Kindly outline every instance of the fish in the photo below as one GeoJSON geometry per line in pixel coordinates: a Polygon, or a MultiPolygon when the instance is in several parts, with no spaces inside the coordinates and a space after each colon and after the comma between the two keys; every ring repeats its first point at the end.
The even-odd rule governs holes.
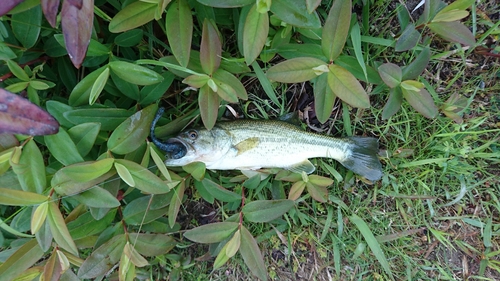
{"type": "Polygon", "coordinates": [[[237,120],[217,122],[211,130],[203,128],[193,128],[185,130],[164,142],[158,139],[152,134],[155,144],[160,143],[158,147],[167,153],[166,166],[170,167],[183,166],[195,162],[203,162],[208,170],[258,170],[264,168],[280,168],[289,170],[293,172],[312,174],[316,169],[309,159],[314,158],[330,158],[336,160],[346,168],[371,181],[378,181],[383,175],[382,166],[377,155],[379,150],[378,139],[371,137],[358,137],[336,138],[303,130],[299,126],[278,120],[237,120]]]}

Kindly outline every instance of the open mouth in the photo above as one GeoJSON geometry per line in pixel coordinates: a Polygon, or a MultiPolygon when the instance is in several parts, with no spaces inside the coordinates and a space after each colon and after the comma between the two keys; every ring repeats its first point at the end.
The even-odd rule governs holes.
{"type": "Polygon", "coordinates": [[[181,139],[175,138],[171,138],[167,140],[166,145],[166,152],[168,153],[169,159],[179,159],[185,156],[187,153],[188,148],[186,143],[184,143],[181,139]]]}

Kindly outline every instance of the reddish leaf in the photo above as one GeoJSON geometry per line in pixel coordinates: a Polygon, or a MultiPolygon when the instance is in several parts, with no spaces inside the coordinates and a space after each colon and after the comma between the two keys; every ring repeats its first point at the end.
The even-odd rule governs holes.
{"type": "Polygon", "coordinates": [[[354,107],[363,108],[369,108],[370,104],[369,97],[359,82],[350,72],[343,68],[332,63],[329,67],[330,71],[328,74],[328,84],[331,89],[336,96],[347,103],[354,107]]]}
{"type": "Polygon", "coordinates": [[[3,0],[1,5],[0,6],[0,16],[3,16],[20,3],[24,1],[25,0],[3,0]]]}
{"type": "Polygon", "coordinates": [[[79,9],[83,8],[82,7],[83,0],[64,0],[70,2],[71,4],[72,5],[78,8],[79,9]]]}
{"type": "Polygon", "coordinates": [[[79,8],[71,3],[73,1],[64,1],[63,4],[61,14],[61,21],[65,42],[69,57],[76,68],[80,68],[86,54],[92,32],[94,0],[83,1],[81,8],[79,8]]]}
{"type": "Polygon", "coordinates": [[[200,48],[200,59],[201,65],[205,73],[212,75],[214,71],[218,69],[220,64],[221,58],[221,52],[222,50],[221,43],[217,29],[214,23],[209,20],[205,18],[203,25],[203,30],[201,43],[200,48]]]}
{"type": "Polygon", "coordinates": [[[43,251],[38,244],[36,239],[32,239],[27,242],[20,247],[11,254],[5,262],[0,265],[0,276],[2,280],[14,280],[16,276],[22,273],[37,262],[43,255],[43,251]]]}
{"type": "Polygon", "coordinates": [[[199,103],[201,117],[204,125],[209,130],[213,128],[217,119],[218,113],[218,108],[220,103],[219,101],[219,97],[208,85],[204,85],[199,91],[198,103],[199,103]]]}
{"type": "Polygon", "coordinates": [[[299,57],[290,59],[275,65],[268,70],[266,76],[271,80],[286,83],[298,83],[310,80],[316,77],[321,74],[321,71],[317,70],[318,67],[324,66],[328,70],[324,61],[311,57],[299,57]]]}
{"type": "MultiPolygon", "coordinates": [[[[56,22],[57,14],[60,2],[60,0],[41,0],[41,4],[43,12],[45,16],[45,17],[52,27],[56,27],[56,22]]],[[[81,0],[80,1],[80,9],[81,7],[81,3],[82,5],[81,0]]]]}
{"type": "Polygon", "coordinates": [[[59,129],[59,123],[49,114],[37,106],[26,99],[0,88],[0,133],[20,134],[36,136],[37,135],[44,135],[57,133],[59,129]]]}
{"type": "Polygon", "coordinates": [[[437,108],[431,96],[427,90],[423,89],[416,91],[402,87],[403,96],[413,108],[424,116],[428,118],[435,118],[438,112],[437,108]]]}
{"type": "Polygon", "coordinates": [[[240,252],[246,264],[252,273],[261,280],[267,280],[267,272],[263,257],[255,239],[248,230],[248,229],[241,225],[241,237],[240,252]]]}
{"type": "Polygon", "coordinates": [[[429,24],[428,27],[434,32],[446,40],[453,42],[457,42],[462,44],[466,46],[471,46],[475,44],[475,40],[474,36],[470,30],[463,24],[457,21],[453,21],[451,22],[434,22],[429,24]]]}

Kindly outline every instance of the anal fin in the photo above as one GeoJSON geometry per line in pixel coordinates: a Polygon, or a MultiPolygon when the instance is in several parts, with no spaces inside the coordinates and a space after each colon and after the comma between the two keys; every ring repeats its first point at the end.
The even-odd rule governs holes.
{"type": "Polygon", "coordinates": [[[294,164],[286,168],[286,169],[296,173],[300,173],[304,172],[308,174],[309,174],[315,171],[315,166],[307,159],[304,160],[304,161],[294,164]]]}

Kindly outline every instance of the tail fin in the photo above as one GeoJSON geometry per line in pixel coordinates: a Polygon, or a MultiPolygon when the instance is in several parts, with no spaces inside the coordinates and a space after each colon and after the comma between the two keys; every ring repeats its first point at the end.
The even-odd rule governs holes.
{"type": "Polygon", "coordinates": [[[377,181],[383,176],[382,167],[377,155],[379,150],[378,139],[369,137],[349,137],[348,140],[351,143],[350,148],[351,149],[350,156],[340,163],[347,168],[371,181],[377,181]]]}

